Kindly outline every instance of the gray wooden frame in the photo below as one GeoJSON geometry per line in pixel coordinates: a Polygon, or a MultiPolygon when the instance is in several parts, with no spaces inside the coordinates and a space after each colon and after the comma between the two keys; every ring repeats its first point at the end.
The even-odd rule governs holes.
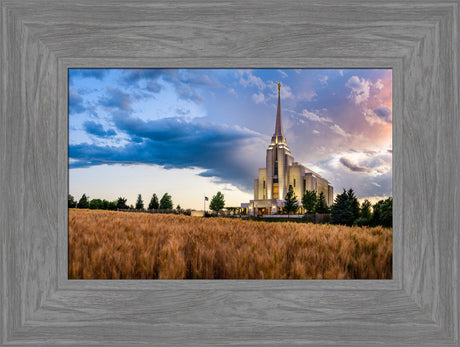
{"type": "Polygon", "coordinates": [[[459,345],[459,230],[460,222],[459,147],[459,1],[318,1],[234,1],[216,2],[194,1],[54,0],[0,0],[1,12],[0,223],[1,262],[0,345],[185,345],[190,346],[257,345],[438,346],[459,345]],[[393,116],[394,276],[391,281],[71,281],[67,280],[67,72],[68,67],[384,67],[393,69],[393,116]]]}

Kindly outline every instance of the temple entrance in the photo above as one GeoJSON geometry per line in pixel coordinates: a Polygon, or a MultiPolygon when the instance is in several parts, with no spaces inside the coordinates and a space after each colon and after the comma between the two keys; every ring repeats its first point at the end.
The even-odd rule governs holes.
{"type": "Polygon", "coordinates": [[[258,208],[258,216],[266,215],[268,211],[267,212],[267,208],[258,208]]]}
{"type": "Polygon", "coordinates": [[[278,199],[279,197],[279,188],[278,183],[273,183],[273,199],[278,199]]]}

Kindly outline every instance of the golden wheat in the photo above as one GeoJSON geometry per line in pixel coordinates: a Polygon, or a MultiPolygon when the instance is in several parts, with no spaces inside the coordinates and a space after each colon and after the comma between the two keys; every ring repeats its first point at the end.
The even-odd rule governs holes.
{"type": "Polygon", "coordinates": [[[177,215],[82,210],[70,209],[69,214],[69,279],[392,279],[392,229],[379,227],[371,228],[285,222],[281,223],[269,223],[221,218],[201,218],[177,215]]]}

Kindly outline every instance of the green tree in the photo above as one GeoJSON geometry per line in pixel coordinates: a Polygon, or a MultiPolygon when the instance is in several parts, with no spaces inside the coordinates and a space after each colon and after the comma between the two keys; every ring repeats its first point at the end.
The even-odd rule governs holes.
{"type": "Polygon", "coordinates": [[[150,211],[152,209],[159,209],[159,201],[157,195],[154,193],[150,201],[148,209],[149,207],[150,211]]]}
{"type": "Polygon", "coordinates": [[[393,222],[392,213],[392,209],[393,211],[392,204],[392,197],[388,197],[384,202],[382,206],[381,213],[381,225],[385,227],[392,227],[392,220],[393,222]]]}
{"type": "Polygon", "coordinates": [[[105,199],[103,199],[102,202],[102,209],[105,210],[109,210],[110,202],[105,199]]]}
{"type": "Polygon", "coordinates": [[[331,216],[333,223],[338,224],[342,224],[352,226],[354,221],[354,218],[351,207],[347,192],[344,189],[343,193],[336,196],[334,203],[331,208],[331,216]]]}
{"type": "Polygon", "coordinates": [[[354,220],[353,225],[356,226],[367,226],[371,224],[372,216],[371,208],[372,206],[369,200],[366,199],[362,204],[360,212],[360,217],[354,220]]]}
{"type": "Polygon", "coordinates": [[[225,203],[224,196],[221,192],[217,192],[217,193],[211,200],[209,207],[212,210],[216,212],[219,212],[223,207],[224,209],[225,203]]]}
{"type": "Polygon", "coordinates": [[[103,207],[103,203],[101,199],[92,199],[89,203],[89,209],[102,209],[103,207]]]}
{"type": "Polygon", "coordinates": [[[363,203],[361,209],[361,218],[368,219],[366,220],[370,221],[372,216],[371,207],[372,206],[369,200],[365,199],[363,203]]]}
{"type": "Polygon", "coordinates": [[[142,210],[144,209],[144,205],[141,194],[139,194],[137,198],[136,204],[135,208],[138,210],[142,210]]]}
{"type": "Polygon", "coordinates": [[[76,208],[77,206],[77,202],[75,201],[73,196],[69,194],[68,197],[68,208],[76,208]]]}
{"type": "Polygon", "coordinates": [[[89,208],[89,205],[88,198],[84,193],[77,204],[77,208],[80,208],[85,209],[89,208]]]}
{"type": "Polygon", "coordinates": [[[377,225],[381,225],[385,227],[392,227],[392,197],[385,200],[381,200],[373,206],[373,211],[372,220],[371,224],[375,226],[377,225]]]}
{"type": "Polygon", "coordinates": [[[353,189],[350,188],[347,193],[348,199],[350,203],[351,212],[352,212],[354,220],[358,219],[360,216],[360,205],[358,200],[354,193],[353,189]]]}
{"type": "Polygon", "coordinates": [[[322,192],[320,192],[316,208],[316,212],[319,213],[323,214],[331,212],[327,204],[324,193],[322,192]]]}
{"type": "Polygon", "coordinates": [[[107,209],[110,210],[115,210],[113,211],[117,210],[117,201],[112,201],[114,202],[108,202],[108,206],[107,209]]]}
{"type": "Polygon", "coordinates": [[[298,207],[297,202],[298,204],[298,201],[293,189],[292,185],[290,185],[288,189],[288,191],[285,197],[284,205],[284,209],[287,213],[289,218],[291,212],[295,212],[296,211],[298,207]]]}
{"type": "Polygon", "coordinates": [[[167,193],[165,193],[162,197],[160,201],[159,209],[173,209],[173,204],[171,195],[170,195],[167,193]]]}
{"type": "Polygon", "coordinates": [[[306,190],[303,195],[302,198],[302,204],[307,214],[308,213],[313,213],[316,211],[317,197],[316,191],[312,191],[306,190]]]}
{"type": "Polygon", "coordinates": [[[128,209],[129,207],[126,203],[127,199],[122,197],[119,197],[117,201],[117,203],[116,208],[119,209],[128,209]]]}

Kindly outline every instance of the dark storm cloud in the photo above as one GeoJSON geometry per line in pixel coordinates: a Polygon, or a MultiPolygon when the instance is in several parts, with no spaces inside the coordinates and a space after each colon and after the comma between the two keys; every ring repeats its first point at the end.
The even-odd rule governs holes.
{"type": "MultiPolygon", "coordinates": [[[[139,82],[140,80],[151,79],[156,79],[158,78],[164,74],[168,73],[168,71],[163,69],[128,69],[130,70],[125,70],[122,79],[123,82],[128,83],[130,84],[139,82]]],[[[169,70],[169,71],[175,71],[173,70],[169,70]]]]}
{"type": "Polygon", "coordinates": [[[124,85],[129,86],[136,85],[141,81],[145,81],[146,83],[145,89],[153,93],[157,93],[161,91],[161,86],[158,82],[158,79],[165,74],[171,73],[175,70],[153,69],[132,69],[124,71],[121,81],[124,85]]]}
{"type": "Polygon", "coordinates": [[[75,114],[84,112],[86,109],[83,105],[83,99],[82,97],[75,88],[70,87],[69,90],[69,100],[68,98],[69,106],[69,114],[75,114]]]}
{"type": "Polygon", "coordinates": [[[108,70],[106,69],[69,69],[69,80],[70,84],[73,84],[74,78],[78,77],[87,78],[94,78],[100,80],[102,80],[106,75],[108,70]]]}
{"type": "Polygon", "coordinates": [[[132,140],[124,146],[100,146],[84,143],[69,146],[69,157],[77,161],[70,164],[70,168],[87,167],[104,164],[155,164],[160,165],[167,169],[174,168],[200,168],[206,170],[200,175],[206,177],[215,177],[221,182],[230,182],[246,190],[252,188],[252,177],[254,173],[252,167],[248,167],[240,157],[245,154],[244,147],[256,141],[258,135],[242,128],[195,122],[188,122],[180,118],[167,118],[151,121],[144,121],[119,112],[114,118],[114,122],[118,130],[127,134],[132,140]]]}
{"type": "Polygon", "coordinates": [[[190,100],[200,104],[204,100],[203,96],[198,93],[196,88],[211,87],[220,87],[221,85],[217,79],[212,77],[204,70],[192,70],[162,69],[131,69],[133,70],[128,70],[123,74],[122,81],[125,85],[130,85],[137,84],[142,81],[147,82],[145,87],[149,92],[158,93],[161,89],[161,85],[157,82],[161,78],[165,81],[171,83],[174,87],[179,97],[184,100],[190,100]]]}
{"type": "Polygon", "coordinates": [[[132,109],[132,100],[130,94],[117,88],[109,87],[107,89],[107,95],[99,99],[99,104],[106,107],[111,108],[117,108],[122,110],[129,111],[132,109]]]}
{"type": "Polygon", "coordinates": [[[188,70],[188,73],[179,73],[177,77],[180,82],[190,85],[201,87],[212,87],[216,88],[222,86],[220,82],[212,75],[206,70],[188,70]]]}
{"type": "Polygon", "coordinates": [[[196,103],[200,103],[204,101],[204,98],[193,88],[186,84],[179,84],[177,85],[176,86],[176,90],[178,94],[179,97],[184,100],[190,100],[196,103]]]}
{"type": "Polygon", "coordinates": [[[362,167],[353,163],[348,159],[344,157],[343,157],[341,158],[340,159],[340,163],[352,171],[357,172],[365,172],[367,173],[371,171],[367,168],[366,167],[362,167]]]}
{"type": "Polygon", "coordinates": [[[379,118],[388,123],[391,123],[392,121],[392,113],[391,109],[385,106],[381,106],[373,110],[373,111],[379,118]]]}
{"type": "Polygon", "coordinates": [[[89,78],[93,78],[101,80],[106,76],[108,70],[106,69],[71,69],[75,71],[74,76],[75,74],[80,76],[89,78]]]}
{"type": "Polygon", "coordinates": [[[108,137],[115,136],[117,133],[112,129],[107,130],[107,131],[103,128],[102,124],[91,121],[87,121],[83,123],[84,130],[88,133],[99,137],[108,137]]]}

